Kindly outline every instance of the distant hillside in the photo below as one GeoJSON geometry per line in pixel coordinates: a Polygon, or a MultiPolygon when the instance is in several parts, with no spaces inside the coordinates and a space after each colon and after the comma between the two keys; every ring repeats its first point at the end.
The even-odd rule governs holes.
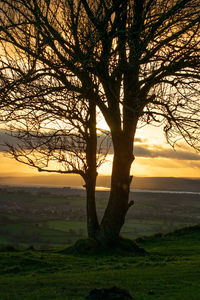
{"type": "MultiPolygon", "coordinates": [[[[134,177],[131,184],[131,188],[139,189],[154,190],[162,190],[183,191],[196,192],[200,192],[200,179],[179,178],[169,177],[134,177]]],[[[37,175],[33,176],[13,177],[10,176],[6,177],[0,177],[0,184],[30,185],[41,185],[62,186],[70,186],[74,187],[75,186],[80,187],[84,184],[82,179],[80,176],[72,175],[61,175],[57,174],[53,175],[37,175]]],[[[110,177],[106,176],[100,175],[97,181],[97,185],[100,187],[105,187],[110,188],[110,177]]]]}
{"type": "Polygon", "coordinates": [[[83,180],[80,176],[76,175],[62,175],[58,174],[52,175],[53,174],[43,175],[38,175],[32,176],[24,174],[26,175],[17,177],[14,176],[0,177],[0,184],[6,184],[27,185],[41,185],[62,186],[83,186],[83,180]]]}
{"type": "MultiPolygon", "coordinates": [[[[179,178],[171,177],[133,177],[132,183],[131,184],[131,188],[139,189],[154,190],[162,190],[181,191],[200,192],[200,179],[179,178]]],[[[110,180],[108,176],[100,176],[98,182],[99,186],[109,187],[109,180],[110,180]]]]}
{"type": "Polygon", "coordinates": [[[179,178],[167,177],[135,177],[133,181],[131,186],[137,189],[163,190],[182,191],[200,192],[200,179],[179,178]]]}

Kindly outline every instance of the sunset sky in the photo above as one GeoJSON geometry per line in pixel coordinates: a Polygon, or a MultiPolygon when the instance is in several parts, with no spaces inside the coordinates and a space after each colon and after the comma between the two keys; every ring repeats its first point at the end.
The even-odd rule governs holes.
{"type": "MultiPolygon", "coordinates": [[[[166,142],[164,134],[161,128],[151,126],[147,126],[141,129],[138,129],[136,136],[135,151],[135,160],[133,164],[131,173],[135,176],[162,177],[181,177],[200,178],[200,155],[183,142],[180,142],[180,146],[177,146],[175,152],[166,142]]],[[[0,152],[0,160],[1,164],[0,173],[0,177],[15,176],[13,177],[24,176],[41,175],[37,170],[17,162],[13,159],[9,158],[7,153],[3,152],[0,152]]],[[[111,167],[112,155],[109,155],[107,159],[111,161],[106,163],[99,169],[99,174],[109,175],[111,171],[111,167]]],[[[0,134],[0,144],[5,137],[1,132],[0,134]]]]}
{"type": "MultiPolygon", "coordinates": [[[[152,104],[157,105],[156,111],[152,110],[152,120],[154,120],[154,116],[160,115],[159,109],[162,108],[164,112],[161,112],[161,115],[166,113],[169,114],[168,110],[171,110],[170,118],[176,118],[176,114],[178,112],[183,115],[183,119],[186,120],[188,117],[189,120],[180,125],[183,133],[185,129],[184,124],[186,124],[189,127],[186,129],[189,133],[193,131],[193,126],[196,126],[195,118],[192,117],[199,114],[198,101],[197,101],[197,107],[195,103],[194,107],[188,112],[188,108],[191,108],[188,103],[194,103],[194,96],[195,96],[195,100],[198,97],[198,93],[196,91],[196,81],[198,76],[195,70],[193,75],[193,71],[189,72],[190,69],[193,70],[196,55],[194,57],[194,62],[185,69],[185,64],[183,66],[179,66],[180,58],[183,56],[186,61],[189,63],[190,59],[186,59],[190,56],[188,53],[195,54],[199,40],[197,31],[200,28],[193,27],[195,23],[191,22],[191,29],[188,29],[188,18],[191,17],[191,13],[186,13],[186,16],[184,14],[183,19],[179,16],[179,12],[176,20],[176,8],[174,13],[172,9],[169,10],[169,16],[166,17],[170,19],[166,19],[168,22],[161,21],[161,26],[157,20],[159,14],[157,15],[157,8],[151,8],[151,6],[148,8],[150,15],[145,14],[145,18],[148,18],[143,20],[147,30],[143,32],[142,27],[138,29],[138,37],[141,38],[141,42],[144,37],[141,35],[140,37],[139,34],[142,34],[148,37],[145,41],[147,44],[144,49],[147,49],[144,51],[145,59],[143,59],[142,53],[144,47],[138,48],[138,52],[136,56],[136,62],[138,61],[138,64],[131,66],[130,62],[132,58],[128,56],[131,55],[132,51],[129,51],[131,49],[129,44],[130,37],[125,35],[125,46],[127,42],[127,62],[131,67],[139,66],[138,83],[134,86],[141,87],[141,91],[149,91],[148,97],[146,96],[146,102],[138,96],[135,98],[137,100],[134,102],[133,100],[131,105],[134,104],[133,107],[130,106],[130,110],[134,108],[134,113],[141,113],[138,108],[143,108],[144,103],[151,103],[151,98],[154,99],[154,97],[159,99],[158,104],[152,104]],[[190,85],[187,78],[193,78],[192,75],[195,79],[190,85]],[[187,100],[185,104],[185,100],[182,102],[182,100],[185,98],[179,95],[182,95],[182,91],[184,91],[184,95],[187,100]],[[158,28],[155,30],[156,34],[154,33],[154,21],[158,28]],[[151,39],[152,32],[155,34],[155,40],[153,38],[151,39]],[[180,22],[185,26],[184,32],[180,22]],[[158,75],[161,71],[162,76],[160,77],[160,80],[158,75]],[[146,83],[149,79],[151,82],[149,85],[146,83]],[[150,87],[154,87],[156,89],[151,91],[150,87]],[[165,112],[164,107],[167,107],[167,112],[165,112]],[[156,87],[159,82],[160,88],[156,87]],[[153,31],[149,31],[152,26],[153,31]],[[178,80],[173,79],[177,76],[178,80]],[[188,91],[185,86],[188,85],[188,91]],[[138,99],[142,101],[137,103],[138,99]],[[171,42],[168,41],[170,36],[171,42]],[[187,70],[187,75],[184,75],[187,70]],[[155,83],[153,79],[150,78],[155,78],[155,83]],[[176,66],[175,70],[172,69],[176,66]],[[141,54],[141,60],[139,54],[141,54]],[[169,71],[169,73],[163,70],[169,71]],[[150,54],[147,55],[148,51],[150,54]],[[190,44],[191,44],[191,49],[190,49],[190,44]],[[184,72],[182,73],[182,68],[184,72]],[[141,86],[138,85],[139,82],[141,86]],[[163,37],[160,35],[163,34],[163,37]]],[[[54,19],[52,17],[49,22],[52,22],[52,29],[55,26],[58,26],[59,30],[57,28],[59,35],[62,37],[61,44],[57,36],[53,37],[52,32],[47,30],[45,26],[45,30],[43,34],[45,36],[45,40],[41,33],[41,38],[39,33],[41,29],[41,25],[39,25],[39,31],[34,31],[37,26],[34,24],[35,27],[31,36],[29,32],[27,35],[26,30],[22,30],[22,37],[13,30],[12,34],[7,34],[7,29],[5,30],[5,36],[2,41],[0,53],[3,58],[1,60],[3,66],[6,66],[4,71],[7,70],[7,63],[13,72],[4,73],[8,75],[8,74],[12,83],[12,79],[15,83],[15,76],[19,76],[15,74],[15,68],[23,71],[22,73],[27,76],[31,69],[30,75],[34,69],[40,74],[39,77],[42,80],[40,84],[37,79],[31,79],[27,81],[28,88],[25,89],[27,91],[27,95],[25,96],[25,100],[29,99],[29,81],[31,84],[34,83],[33,88],[36,83],[38,87],[43,88],[41,89],[41,95],[43,95],[45,100],[50,103],[50,108],[55,99],[57,100],[57,87],[60,88],[61,81],[59,81],[61,77],[60,72],[58,78],[54,81],[54,75],[55,69],[51,67],[56,62],[56,70],[57,70],[58,61],[63,69],[63,59],[64,55],[61,50],[63,46],[63,41],[67,41],[66,45],[73,45],[73,38],[71,42],[71,35],[73,36],[74,29],[72,30],[73,26],[70,27],[70,22],[66,22],[65,17],[63,23],[62,14],[58,11],[57,20],[54,25],[54,19]],[[50,98],[49,91],[46,96],[46,89],[44,94],[44,87],[51,86],[53,91],[50,98]],[[49,68],[53,70],[48,75],[45,72],[43,73],[43,68],[46,70],[46,65],[50,66],[49,68]],[[10,38],[10,35],[17,38],[18,43],[12,42],[16,40],[14,38],[10,38]],[[52,48],[52,41],[57,41],[52,48]],[[34,63],[36,66],[32,67],[32,58],[34,63]],[[24,41],[29,40],[31,42],[28,44],[24,41]],[[59,27],[58,24],[67,24],[59,27]],[[39,47],[43,50],[38,52],[39,47]],[[60,85],[55,81],[58,80],[60,85]],[[70,32],[70,34],[66,34],[66,32],[70,32]],[[18,44],[20,42],[22,43],[20,46],[18,44]],[[61,61],[59,57],[63,57],[61,61]],[[41,74],[38,70],[42,70],[41,74]],[[25,49],[23,51],[18,49],[25,49]],[[36,55],[36,62],[34,61],[36,55]],[[60,53],[59,55],[55,53],[60,53]],[[17,67],[13,68],[16,65],[17,67]]],[[[135,144],[134,144],[134,155],[136,156],[131,169],[131,175],[140,176],[140,177],[186,177],[186,178],[200,178],[200,153],[198,154],[194,149],[190,148],[185,142],[180,140],[175,150],[171,146],[167,144],[163,131],[161,127],[154,127],[149,125],[137,130],[135,144]]],[[[38,170],[17,162],[14,159],[9,158],[8,154],[3,146],[3,143],[5,139],[5,134],[2,128],[0,127],[0,177],[25,177],[25,176],[46,175],[50,173],[38,173],[38,170]]],[[[112,55],[110,61],[108,60],[112,67],[109,69],[108,76],[116,81],[116,85],[119,80],[118,77],[123,81],[124,86],[130,86],[130,84],[126,85],[125,74],[130,74],[124,71],[124,67],[121,68],[121,57],[124,57],[124,52],[122,56],[120,53],[122,47],[117,47],[118,43],[121,45],[119,32],[117,35],[113,35],[113,45],[111,44],[112,55]],[[119,73],[124,72],[122,77],[116,76],[115,72],[117,70],[117,75],[119,70],[119,73]],[[110,76],[109,71],[112,76],[110,76]]],[[[99,46],[99,38],[97,40],[97,46],[94,47],[95,44],[93,40],[93,31],[88,31],[90,33],[86,35],[89,37],[89,34],[92,34],[91,36],[92,38],[88,38],[88,44],[93,50],[88,51],[89,59],[87,57],[88,63],[91,63],[93,60],[90,61],[90,52],[95,54],[91,56],[98,63],[104,56],[97,53],[101,53],[101,46],[99,46]],[[96,48],[100,47],[98,52],[96,48]]],[[[55,122],[58,125],[57,130],[60,130],[60,127],[62,127],[62,122],[64,123],[60,117],[59,113],[56,120],[53,113],[53,121],[47,117],[42,117],[43,113],[37,111],[35,115],[37,115],[38,120],[42,119],[43,121],[39,124],[40,129],[47,123],[50,129],[56,129],[54,126],[55,122]]],[[[71,84],[77,87],[71,90],[72,94],[77,90],[80,90],[84,97],[84,94],[79,87],[80,85],[81,77],[79,76],[77,81],[77,73],[73,71],[73,67],[71,71],[70,67],[66,64],[66,70],[62,71],[66,78],[66,81],[71,80],[67,78],[76,78],[76,80],[72,79],[75,83],[71,84]],[[70,76],[65,74],[70,74],[70,76]]],[[[112,166],[112,150],[107,157],[108,161],[102,165],[98,171],[101,175],[110,175],[112,166]]],[[[101,80],[101,74],[99,75],[100,81],[94,80],[94,90],[96,92],[96,89],[99,94],[103,93],[104,96],[100,96],[100,99],[108,96],[104,90],[104,85],[101,85],[104,80],[101,80]]],[[[5,19],[8,23],[11,22],[11,25],[13,25],[15,21],[15,17],[8,17],[7,21],[7,8],[4,13],[4,9],[2,5],[2,16],[5,14],[5,19]]],[[[125,91],[119,94],[123,101],[118,103],[120,103],[119,110],[122,109],[122,106],[126,108],[126,103],[124,100],[126,95],[125,91]]],[[[111,13],[110,22],[112,31],[114,27],[112,28],[112,23],[115,24],[115,23],[112,19],[115,20],[115,17],[118,23],[119,20],[116,17],[118,14],[115,13],[115,10],[111,13]]],[[[80,28],[77,27],[80,31],[80,36],[84,37],[83,40],[80,39],[80,42],[85,40],[85,25],[80,25],[80,28]]],[[[23,91],[23,82],[19,84],[19,89],[14,98],[17,97],[18,100],[18,93],[20,93],[19,100],[21,96],[21,89],[23,91]]],[[[71,114],[71,110],[67,107],[67,104],[63,106],[62,98],[58,101],[59,102],[58,108],[65,109],[61,107],[67,107],[70,110],[69,115],[71,114]]],[[[39,91],[36,89],[31,90],[30,100],[35,98],[37,94],[35,91],[39,91]]],[[[19,111],[19,115],[22,115],[21,118],[23,119],[23,114],[25,114],[25,120],[27,112],[26,109],[19,111]]],[[[79,69],[80,62],[82,58],[81,57],[77,59],[75,54],[72,61],[76,61],[77,60],[79,69]]],[[[129,33],[130,28],[134,28],[134,27],[130,27],[132,15],[130,14],[130,23],[127,23],[127,32],[129,33]]],[[[66,60],[68,62],[68,58],[71,63],[70,52],[66,52],[66,60]]],[[[22,11],[22,20],[29,22],[29,18],[26,19],[26,16],[22,11]]],[[[196,11],[192,5],[191,7],[195,11],[192,13],[196,19],[196,11]]],[[[86,66],[85,57],[81,63],[83,66],[86,66]]],[[[99,123],[99,127],[103,128],[105,122],[102,121],[102,124],[99,123]]],[[[53,5],[51,6],[52,12],[54,12],[55,6],[53,5]]],[[[151,116],[146,108],[146,116],[151,116]]],[[[92,71],[86,68],[86,71],[88,74],[92,71]]],[[[96,78],[96,74],[99,74],[94,70],[94,78],[96,78]]],[[[78,48],[85,49],[83,44],[78,48]]],[[[71,52],[71,47],[76,49],[75,45],[69,47],[71,52]]],[[[16,113],[15,119],[18,119],[18,114],[16,113]]],[[[21,30],[21,22],[18,29],[21,30]]],[[[81,85],[83,90],[85,83],[81,85]]],[[[30,113],[30,121],[32,116],[32,112],[30,113]]],[[[177,118],[177,124],[181,120],[177,118]]],[[[34,12],[31,11],[34,19],[34,12]]],[[[86,13],[83,14],[85,20],[86,13]]],[[[169,8],[173,2],[170,2],[169,8]]],[[[39,102],[42,101],[39,96],[39,102]]],[[[5,111],[8,109],[7,104],[5,111]]],[[[123,126],[123,118],[121,121],[123,126]]],[[[165,9],[168,9],[168,4],[165,9]]],[[[133,25],[136,26],[133,20],[133,25]]],[[[33,25],[31,22],[30,28],[33,25]]],[[[110,108],[109,100],[108,107],[110,108]]],[[[16,126],[12,125],[17,130],[16,126]]],[[[14,11],[13,7],[10,8],[14,11]]],[[[119,86],[120,89],[123,85],[119,86]]],[[[55,14],[51,15],[55,17],[55,14]]],[[[96,69],[96,63],[94,65],[96,69]]],[[[133,82],[136,82],[134,78],[133,82]]],[[[65,86],[65,89],[69,89],[65,86]]],[[[136,93],[135,95],[141,95],[136,93]]],[[[33,106],[33,112],[34,112],[34,106],[33,106]]],[[[183,9],[185,4],[183,4],[183,9]]],[[[85,50],[80,50],[84,52],[85,50]]],[[[157,120],[160,122],[160,119],[157,120]]],[[[48,130],[46,127],[45,130],[48,130]]]]}

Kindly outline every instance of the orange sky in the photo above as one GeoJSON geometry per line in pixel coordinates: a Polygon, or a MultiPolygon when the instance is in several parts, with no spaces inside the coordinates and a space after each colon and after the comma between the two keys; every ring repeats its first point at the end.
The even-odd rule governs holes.
{"type": "MultiPolygon", "coordinates": [[[[182,143],[181,147],[177,147],[175,152],[166,142],[161,128],[152,127],[148,126],[138,130],[136,137],[137,137],[135,147],[135,156],[136,158],[133,164],[131,172],[134,176],[167,177],[193,177],[200,178],[200,154],[197,154],[193,149],[189,148],[186,144],[182,143]]],[[[37,170],[17,162],[14,159],[8,158],[8,154],[0,152],[0,177],[13,176],[29,176],[41,174],[37,172],[37,170]]],[[[109,175],[111,171],[111,163],[108,162],[99,169],[99,174],[109,175]]],[[[108,155],[108,159],[112,162],[112,155],[108,155]]]]}

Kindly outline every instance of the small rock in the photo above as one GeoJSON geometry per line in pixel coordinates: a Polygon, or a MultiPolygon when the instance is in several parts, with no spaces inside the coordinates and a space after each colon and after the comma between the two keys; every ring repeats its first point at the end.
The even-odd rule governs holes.
{"type": "Polygon", "coordinates": [[[95,289],[91,290],[87,296],[86,297],[87,300],[93,299],[94,300],[123,300],[134,299],[127,290],[119,288],[114,286],[115,287],[109,288],[103,288],[95,289]]]}

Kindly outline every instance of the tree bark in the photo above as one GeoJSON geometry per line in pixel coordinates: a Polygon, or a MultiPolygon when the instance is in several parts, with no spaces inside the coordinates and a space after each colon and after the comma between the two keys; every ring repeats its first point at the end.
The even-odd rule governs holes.
{"type": "Polygon", "coordinates": [[[87,213],[87,228],[88,238],[96,239],[96,232],[97,232],[99,228],[99,224],[97,215],[96,208],[95,192],[96,176],[94,182],[94,178],[90,178],[90,180],[88,180],[86,188],[86,197],[87,209],[86,207],[87,213]]]}
{"type": "Polygon", "coordinates": [[[88,126],[89,130],[88,139],[86,150],[87,164],[88,168],[87,168],[85,180],[86,186],[86,200],[87,206],[86,204],[87,216],[87,227],[88,237],[91,238],[95,238],[99,225],[96,209],[95,190],[97,173],[96,166],[96,153],[97,143],[96,120],[96,106],[94,102],[90,101],[89,104],[89,115],[88,126]]]}
{"type": "Polygon", "coordinates": [[[130,172],[131,165],[134,159],[133,152],[133,144],[132,139],[126,138],[126,139],[118,137],[117,141],[114,144],[114,156],[112,173],[111,182],[111,187],[109,201],[103,217],[97,237],[100,242],[106,245],[112,245],[118,241],[119,237],[120,231],[124,223],[126,214],[131,204],[129,202],[129,195],[131,179],[130,172]]]}

